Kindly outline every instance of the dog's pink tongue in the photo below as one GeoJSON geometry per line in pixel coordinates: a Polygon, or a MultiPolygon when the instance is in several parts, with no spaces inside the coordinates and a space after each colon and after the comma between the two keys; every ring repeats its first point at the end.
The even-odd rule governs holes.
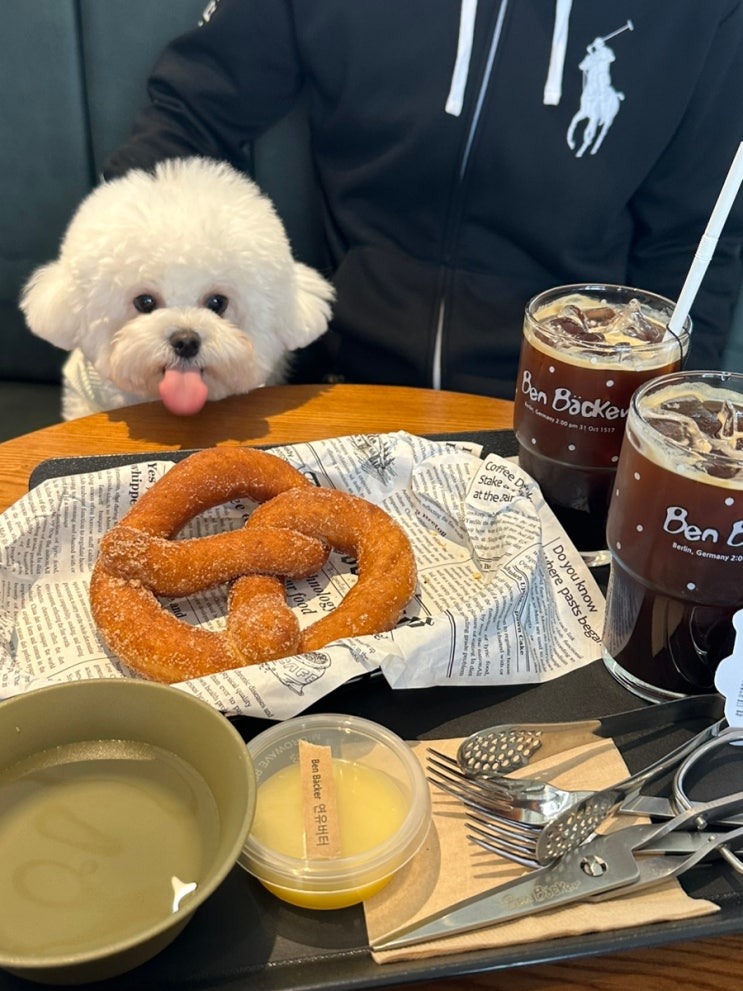
{"type": "Polygon", "coordinates": [[[193,369],[182,371],[175,369],[167,369],[164,374],[159,386],[159,392],[162,400],[167,409],[175,414],[182,415],[190,415],[200,412],[208,397],[208,389],[204,382],[200,371],[193,369]]]}

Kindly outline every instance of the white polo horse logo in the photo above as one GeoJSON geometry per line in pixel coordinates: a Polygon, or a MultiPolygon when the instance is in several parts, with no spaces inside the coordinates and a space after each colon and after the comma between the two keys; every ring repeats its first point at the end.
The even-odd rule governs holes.
{"type": "Polygon", "coordinates": [[[580,158],[590,147],[590,154],[596,154],[601,145],[619,110],[624,94],[614,88],[611,81],[610,66],[615,60],[614,51],[605,44],[607,40],[627,30],[633,31],[632,21],[628,20],[626,25],[606,36],[596,38],[587,48],[587,53],[579,65],[583,75],[583,86],[580,107],[572,119],[567,134],[567,142],[572,151],[576,149],[576,131],[581,122],[586,121],[581,145],[575,154],[580,158]]]}

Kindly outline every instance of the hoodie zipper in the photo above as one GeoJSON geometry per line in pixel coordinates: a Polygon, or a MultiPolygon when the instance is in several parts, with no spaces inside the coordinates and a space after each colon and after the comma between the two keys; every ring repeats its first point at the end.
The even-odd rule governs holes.
{"type": "MultiPolygon", "coordinates": [[[[479,126],[485,95],[489,84],[494,58],[500,42],[503,24],[509,0],[502,0],[491,39],[484,72],[470,122],[466,140],[458,172],[456,185],[452,193],[452,203],[456,194],[462,187],[469,162],[474,139],[479,126]]],[[[431,374],[432,387],[438,390],[442,389],[442,363],[444,324],[446,313],[446,285],[447,279],[445,274],[438,305],[431,374]]],[[[448,270],[451,260],[451,243],[447,243],[443,262],[448,270]]],[[[448,225],[450,231],[458,229],[458,224],[454,224],[455,216],[450,216],[448,225]]],[[[461,209],[461,203],[456,209],[461,209]]]]}

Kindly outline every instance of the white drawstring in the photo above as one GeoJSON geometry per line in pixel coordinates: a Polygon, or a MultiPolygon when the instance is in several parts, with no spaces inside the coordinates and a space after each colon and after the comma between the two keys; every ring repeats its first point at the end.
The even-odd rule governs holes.
{"type": "Polygon", "coordinates": [[[449,93],[445,107],[446,113],[456,116],[461,114],[469,69],[477,8],[477,0],[461,0],[459,32],[456,61],[453,70],[449,93]]]}
{"type": "Polygon", "coordinates": [[[543,104],[548,105],[559,105],[562,93],[562,84],[564,64],[569,28],[569,19],[573,0],[557,0],[556,4],[555,17],[550,60],[543,96],[543,104]]]}

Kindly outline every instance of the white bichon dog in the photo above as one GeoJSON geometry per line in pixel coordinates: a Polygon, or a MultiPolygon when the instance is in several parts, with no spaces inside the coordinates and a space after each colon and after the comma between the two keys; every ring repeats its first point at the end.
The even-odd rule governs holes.
{"type": "Polygon", "coordinates": [[[283,226],[271,203],[251,180],[224,163],[198,158],[161,162],[152,173],[136,170],[98,187],[81,203],[65,234],[58,259],[36,270],[24,288],[20,304],[31,332],[70,352],[63,371],[63,417],[68,419],[158,398],[175,414],[196,414],[205,403],[283,380],[289,352],[308,345],[326,330],[334,293],[332,287],[315,270],[295,261],[283,226]]]}

